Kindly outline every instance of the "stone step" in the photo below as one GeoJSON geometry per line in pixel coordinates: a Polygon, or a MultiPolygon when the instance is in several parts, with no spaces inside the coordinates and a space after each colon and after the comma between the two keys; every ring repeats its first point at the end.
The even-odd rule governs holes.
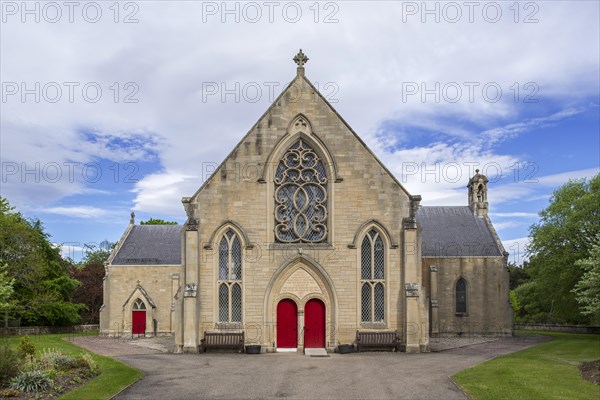
{"type": "Polygon", "coordinates": [[[306,356],[315,357],[329,357],[329,355],[326,350],[327,349],[321,348],[305,348],[304,352],[306,356]]]}

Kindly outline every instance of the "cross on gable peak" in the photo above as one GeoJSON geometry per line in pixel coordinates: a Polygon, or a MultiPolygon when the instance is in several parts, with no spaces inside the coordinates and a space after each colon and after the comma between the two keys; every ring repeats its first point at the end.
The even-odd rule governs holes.
{"type": "Polygon", "coordinates": [[[301,48],[292,60],[297,64],[297,74],[301,76],[305,75],[304,74],[304,65],[309,59],[303,52],[301,48]]]}
{"type": "Polygon", "coordinates": [[[303,52],[301,48],[292,60],[299,66],[297,67],[303,67],[304,65],[309,59],[303,52]]]}

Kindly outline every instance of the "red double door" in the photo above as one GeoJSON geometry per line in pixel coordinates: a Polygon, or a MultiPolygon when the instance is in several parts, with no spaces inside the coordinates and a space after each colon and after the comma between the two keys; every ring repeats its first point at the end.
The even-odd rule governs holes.
{"type": "MultiPolygon", "coordinates": [[[[325,305],[320,299],[311,299],[305,304],[303,335],[304,333],[304,348],[325,348],[325,305]]],[[[283,299],[278,303],[277,310],[277,348],[297,348],[298,329],[297,308],[296,303],[290,299],[283,299]]]]}

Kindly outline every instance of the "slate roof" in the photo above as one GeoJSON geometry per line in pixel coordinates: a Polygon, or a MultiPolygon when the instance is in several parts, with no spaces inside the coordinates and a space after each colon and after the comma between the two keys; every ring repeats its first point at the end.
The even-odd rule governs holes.
{"type": "MultiPolygon", "coordinates": [[[[457,257],[502,256],[502,252],[485,220],[474,215],[468,206],[460,207],[420,207],[417,213],[417,220],[422,228],[422,257],[457,257]]],[[[148,265],[181,264],[181,235],[182,225],[134,225],[112,262],[111,265],[148,265]]]]}
{"type": "Polygon", "coordinates": [[[421,207],[417,213],[417,221],[422,225],[422,257],[455,257],[502,256],[502,252],[484,218],[476,217],[468,206],[458,206],[456,207],[421,207]]]}
{"type": "Polygon", "coordinates": [[[111,265],[152,265],[175,264],[181,264],[181,230],[184,228],[180,225],[134,225],[112,262],[111,265]]]}

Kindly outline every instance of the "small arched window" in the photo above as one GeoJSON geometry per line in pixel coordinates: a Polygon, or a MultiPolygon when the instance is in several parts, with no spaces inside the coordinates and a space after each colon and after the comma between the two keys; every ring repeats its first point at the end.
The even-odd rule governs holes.
{"type": "Polygon", "coordinates": [[[456,314],[467,314],[467,286],[466,281],[461,277],[457,282],[455,288],[455,310],[456,314]]]}
{"type": "Polygon", "coordinates": [[[146,307],[144,303],[141,299],[138,298],[134,303],[133,306],[133,310],[146,310],[146,307]]]}
{"type": "Polygon", "coordinates": [[[361,245],[361,320],[363,323],[376,322],[381,323],[385,321],[385,256],[384,243],[380,234],[372,228],[364,238],[361,245]]]}
{"type": "Polygon", "coordinates": [[[217,285],[218,289],[219,317],[219,322],[242,322],[242,289],[241,285],[242,277],[242,249],[240,240],[238,236],[233,230],[229,229],[222,237],[219,246],[219,255],[218,264],[219,268],[217,285]]]}

